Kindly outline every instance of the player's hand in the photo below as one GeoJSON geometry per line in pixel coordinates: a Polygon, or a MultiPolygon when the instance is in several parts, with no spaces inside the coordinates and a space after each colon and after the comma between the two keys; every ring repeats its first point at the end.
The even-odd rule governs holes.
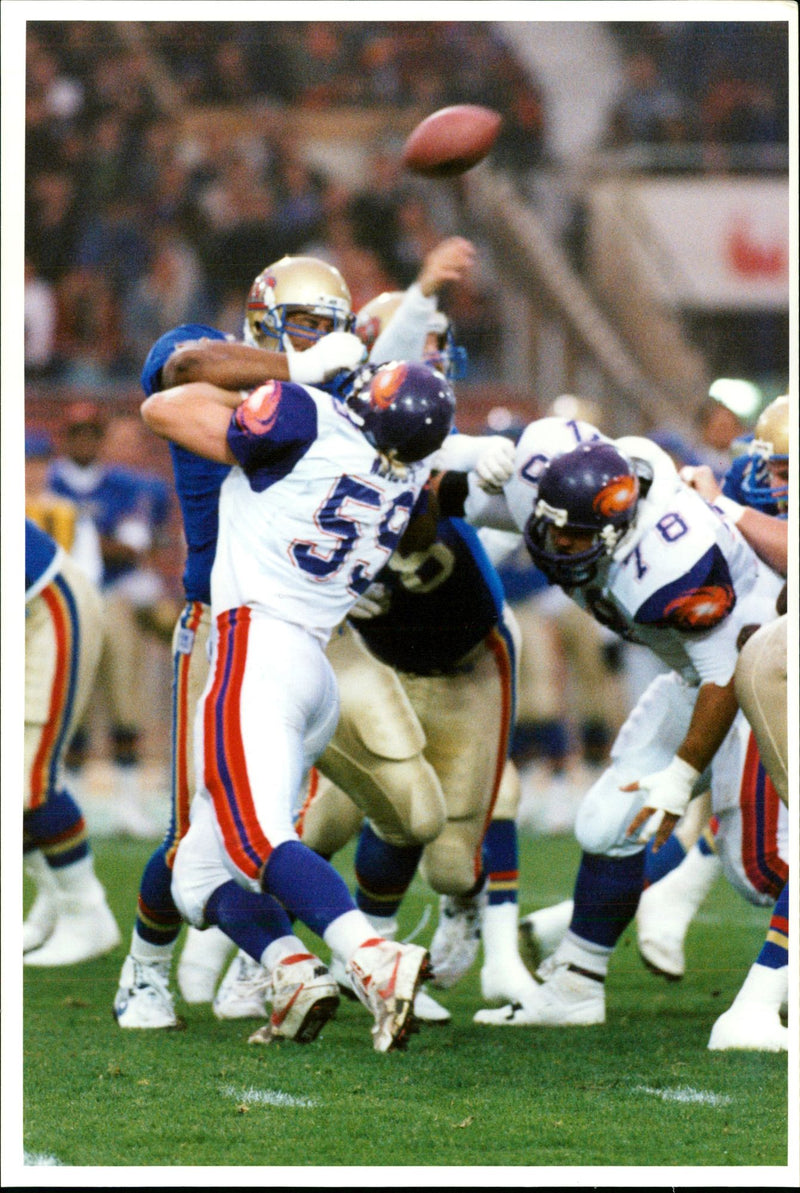
{"type": "Polygon", "coordinates": [[[386,586],[379,582],[373,582],[358,599],[350,611],[350,616],[358,620],[368,620],[381,615],[387,611],[390,600],[390,596],[386,586]]]}
{"type": "Polygon", "coordinates": [[[511,440],[504,436],[487,436],[481,446],[479,456],[474,469],[478,479],[478,484],[481,489],[492,495],[498,495],[514,473],[515,459],[515,447],[511,440]]]}
{"type": "Polygon", "coordinates": [[[711,468],[706,465],[693,466],[685,465],[679,472],[681,479],[707,501],[712,503],[721,493],[721,488],[711,468]]]}
{"type": "Polygon", "coordinates": [[[334,331],[316,341],[311,347],[299,353],[286,337],[286,351],[289,375],[292,381],[302,384],[312,384],[325,382],[341,370],[351,372],[366,358],[366,350],[362,341],[355,335],[349,332],[334,331]]]}
{"type": "Polygon", "coordinates": [[[621,788],[624,792],[643,791],[647,793],[646,803],[630,823],[625,834],[645,843],[655,832],[654,849],[658,849],[664,844],[688,806],[694,785],[700,773],[685,760],[675,756],[670,764],[663,770],[643,777],[638,781],[621,788]]]}
{"type": "Polygon", "coordinates": [[[460,237],[450,237],[437,244],[425,257],[417,282],[424,295],[428,297],[436,293],[447,282],[461,281],[474,262],[476,253],[475,246],[469,241],[460,237]]]}

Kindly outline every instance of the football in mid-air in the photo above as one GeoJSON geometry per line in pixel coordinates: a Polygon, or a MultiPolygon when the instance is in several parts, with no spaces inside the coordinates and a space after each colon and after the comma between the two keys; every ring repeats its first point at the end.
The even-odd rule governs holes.
{"type": "Polygon", "coordinates": [[[412,131],[405,142],[402,153],[403,164],[411,171],[432,178],[445,178],[462,174],[484,159],[496,141],[502,122],[501,114],[491,109],[477,105],[462,104],[439,109],[420,122],[412,131]]]}

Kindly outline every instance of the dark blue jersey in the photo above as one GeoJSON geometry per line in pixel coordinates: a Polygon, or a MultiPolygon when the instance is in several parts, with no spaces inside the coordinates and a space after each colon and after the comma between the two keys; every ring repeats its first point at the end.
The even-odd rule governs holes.
{"type": "Polygon", "coordinates": [[[354,624],[370,649],[381,661],[402,671],[421,675],[441,673],[454,669],[467,653],[485,638],[501,619],[503,603],[502,585],[474,529],[460,518],[441,518],[437,524],[437,537],[431,547],[404,557],[398,551],[377,577],[389,595],[389,604],[385,612],[375,618],[354,620],[354,624]]]}
{"type": "MultiPolygon", "coordinates": [[[[218,531],[218,508],[220,488],[229,471],[229,466],[208,460],[172,443],[170,447],[176,491],[180,505],[187,548],[187,557],[183,578],[186,599],[210,604],[210,577],[215,555],[218,531]]],[[[142,389],[148,397],[161,388],[161,370],[180,343],[202,339],[226,340],[226,336],[215,328],[199,324],[185,324],[177,327],[159,338],[149,352],[141,374],[142,389]]]]}
{"type": "Polygon", "coordinates": [[[25,581],[26,595],[40,581],[52,564],[58,551],[58,546],[54,540],[30,519],[26,518],[25,525],[25,581]]]}

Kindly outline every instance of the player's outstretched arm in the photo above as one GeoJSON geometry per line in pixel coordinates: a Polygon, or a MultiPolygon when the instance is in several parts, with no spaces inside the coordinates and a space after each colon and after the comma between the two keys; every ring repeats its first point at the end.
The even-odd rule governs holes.
{"type": "Polygon", "coordinates": [[[627,828],[626,835],[635,837],[651,817],[660,812],[664,813],[655,833],[654,846],[657,850],[667,839],[675,825],[688,807],[694,784],[714,757],[734,720],[738,707],[732,678],[726,686],[709,683],[701,684],[687,734],[668,767],[623,788],[626,792],[642,789],[647,792],[646,803],[627,828]]]}
{"type": "Polygon", "coordinates": [[[202,339],[184,344],[178,347],[163,367],[162,376],[164,389],[199,381],[205,381],[228,390],[251,389],[269,379],[289,381],[288,357],[283,353],[263,349],[236,341],[202,339]]]}
{"type": "Polygon", "coordinates": [[[231,411],[240,405],[243,395],[205,382],[195,382],[155,393],[142,403],[140,410],[143,420],[156,434],[197,454],[217,462],[231,465],[237,463],[227,443],[227,433],[231,417],[231,411]]]}

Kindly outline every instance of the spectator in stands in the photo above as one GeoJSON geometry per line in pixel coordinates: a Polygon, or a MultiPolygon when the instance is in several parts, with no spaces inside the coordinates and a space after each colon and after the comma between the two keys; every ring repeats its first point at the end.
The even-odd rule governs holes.
{"type": "Polygon", "coordinates": [[[38,275],[32,262],[26,256],[25,265],[24,310],[24,333],[25,337],[24,364],[26,376],[46,376],[55,363],[55,334],[57,311],[55,292],[52,284],[38,275]]]}
{"type": "Polygon", "coordinates": [[[657,61],[650,52],[641,51],[631,55],[625,65],[625,83],[621,94],[611,113],[608,141],[613,147],[622,147],[634,144],[663,144],[686,139],[688,133],[687,114],[680,96],[665,83],[660,73],[657,61]]]}

